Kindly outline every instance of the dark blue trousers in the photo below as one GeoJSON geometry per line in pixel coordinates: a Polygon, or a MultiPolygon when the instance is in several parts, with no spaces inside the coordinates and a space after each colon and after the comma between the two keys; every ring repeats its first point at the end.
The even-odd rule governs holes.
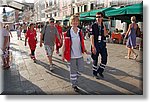
{"type": "Polygon", "coordinates": [[[105,42],[101,42],[97,44],[96,47],[96,55],[92,54],[91,56],[93,60],[93,75],[97,75],[97,73],[98,73],[102,74],[104,70],[107,63],[107,56],[108,56],[107,52],[106,43],[105,42]],[[96,65],[98,64],[98,56],[101,55],[101,60],[100,65],[96,65]]]}

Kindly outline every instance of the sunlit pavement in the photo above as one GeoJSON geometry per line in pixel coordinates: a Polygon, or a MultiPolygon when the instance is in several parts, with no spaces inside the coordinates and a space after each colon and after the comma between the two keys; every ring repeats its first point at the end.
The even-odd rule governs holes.
{"type": "MultiPolygon", "coordinates": [[[[24,38],[23,36],[23,40],[17,40],[16,32],[12,32],[13,34],[13,38],[11,38],[11,49],[13,57],[12,56],[11,67],[9,70],[4,70],[4,90],[3,94],[65,94],[69,95],[88,94],[98,94],[102,95],[123,94],[143,94],[143,68],[142,51],[136,50],[135,50],[138,55],[139,55],[137,59],[137,60],[130,59],[126,59],[123,57],[127,55],[127,50],[125,46],[126,45],[108,43],[107,45],[108,53],[108,61],[106,69],[104,73],[104,79],[97,79],[93,78],[92,73],[92,64],[88,64],[86,63],[86,59],[89,55],[84,55],[85,64],[85,68],[83,73],[81,73],[81,77],[79,79],[78,84],[80,88],[80,90],[78,93],[74,92],[74,91],[71,86],[69,80],[69,72],[67,67],[67,63],[63,62],[61,59],[61,57],[56,54],[55,50],[54,53],[53,61],[55,69],[51,72],[48,67],[49,63],[45,52],[44,47],[39,47],[39,43],[38,41],[36,52],[36,56],[37,60],[35,64],[31,59],[29,55],[30,51],[28,46],[24,47],[24,38]]],[[[85,42],[87,50],[90,51],[90,42],[88,38],[85,42]]],[[[38,35],[38,40],[39,38],[39,33],[38,35]]]]}

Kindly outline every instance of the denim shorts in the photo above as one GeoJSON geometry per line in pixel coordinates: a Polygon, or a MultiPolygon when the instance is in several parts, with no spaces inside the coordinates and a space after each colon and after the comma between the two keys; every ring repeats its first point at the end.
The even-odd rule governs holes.
{"type": "Polygon", "coordinates": [[[52,56],[53,55],[54,47],[55,46],[44,45],[45,47],[45,51],[46,49],[47,56],[52,56]]]}

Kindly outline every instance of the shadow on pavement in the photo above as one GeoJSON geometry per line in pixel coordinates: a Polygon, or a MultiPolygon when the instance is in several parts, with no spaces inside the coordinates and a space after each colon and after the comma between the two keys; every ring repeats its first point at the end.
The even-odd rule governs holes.
{"type": "MultiPolygon", "coordinates": [[[[136,94],[141,95],[143,92],[143,82],[142,84],[143,79],[142,77],[134,76],[127,73],[123,71],[119,70],[117,69],[119,68],[114,68],[107,66],[104,73],[105,78],[101,80],[103,80],[107,82],[112,83],[114,85],[118,86],[131,92],[134,94],[136,94]],[[132,79],[132,78],[137,80],[138,81],[142,82],[140,84],[140,88],[137,87],[129,83],[121,81],[122,79],[121,80],[116,78],[117,77],[118,77],[121,76],[122,78],[126,78],[127,77],[132,79]],[[113,76],[115,75],[116,77],[113,76]]],[[[87,70],[82,73],[89,76],[92,76],[92,65],[89,65],[85,64],[85,70],[87,70]]],[[[114,94],[116,93],[111,93],[114,94]]],[[[128,94],[130,93],[125,93],[128,94]]],[[[142,70],[141,71],[142,73],[142,70]]]]}
{"type": "Polygon", "coordinates": [[[69,77],[70,79],[69,71],[64,69],[65,68],[62,68],[56,65],[54,65],[54,69],[51,74],[52,75],[54,76],[59,75],[57,77],[62,79],[68,82],[70,82],[70,81],[69,77]]]}
{"type": "Polygon", "coordinates": [[[12,71],[13,71],[11,67],[9,70],[5,70],[4,73],[4,88],[3,86],[4,92],[3,90],[2,95],[46,95],[46,93],[39,88],[41,87],[39,87],[28,80],[19,74],[15,75],[12,75],[12,71]]]}
{"type": "Polygon", "coordinates": [[[120,92],[120,91],[108,86],[103,84],[104,83],[99,82],[98,79],[94,79],[92,80],[88,78],[81,76],[80,80],[79,81],[79,86],[81,89],[82,90],[87,94],[92,95],[124,95],[127,93],[120,92]]]}
{"type": "MultiPolygon", "coordinates": [[[[118,95],[122,94],[126,94],[107,86],[100,83],[95,80],[92,80],[88,78],[86,78],[83,76],[82,75],[79,79],[79,83],[80,91],[77,93],[84,95],[94,95],[103,94],[105,95],[120,94],[118,95]]],[[[52,75],[63,80],[67,82],[71,82],[70,81],[69,71],[56,65],[54,65],[54,70],[52,72],[48,71],[46,72],[49,73],[51,75],[52,75]]],[[[47,69],[46,66],[47,68],[48,64],[44,62],[38,60],[37,63],[38,64],[42,66],[47,69]]],[[[63,61],[62,63],[64,63],[63,61]]]]}
{"type": "Polygon", "coordinates": [[[47,69],[48,69],[49,64],[46,63],[42,61],[38,60],[36,60],[36,64],[37,64],[47,69]]]}

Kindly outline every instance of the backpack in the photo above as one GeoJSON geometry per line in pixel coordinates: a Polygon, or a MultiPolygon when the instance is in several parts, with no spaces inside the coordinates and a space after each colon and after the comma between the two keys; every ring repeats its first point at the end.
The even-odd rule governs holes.
{"type": "Polygon", "coordinates": [[[45,33],[47,26],[47,25],[46,23],[44,30],[42,42],[44,42],[45,33]]]}

